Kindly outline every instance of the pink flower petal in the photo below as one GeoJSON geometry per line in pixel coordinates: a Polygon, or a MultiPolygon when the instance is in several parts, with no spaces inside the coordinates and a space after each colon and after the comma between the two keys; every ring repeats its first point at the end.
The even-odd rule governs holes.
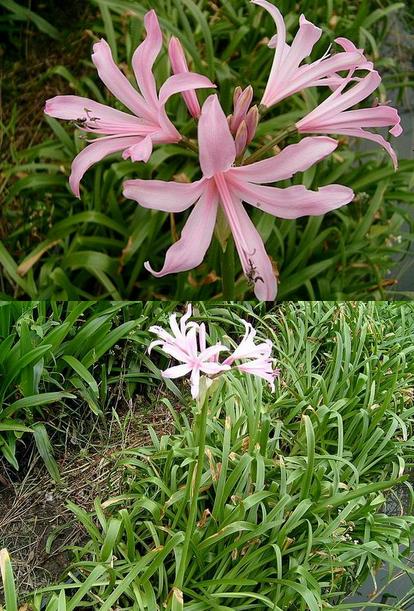
{"type": "Polygon", "coordinates": [[[316,137],[312,138],[304,138],[299,143],[287,146],[278,154],[270,158],[249,165],[232,168],[226,174],[232,179],[241,180],[257,183],[268,183],[283,180],[290,178],[297,172],[303,172],[316,163],[334,151],[338,144],[336,140],[328,137],[316,137]]]}
{"type": "Polygon", "coordinates": [[[132,199],[144,207],[169,212],[181,212],[185,210],[195,203],[200,197],[205,187],[205,179],[190,183],[167,182],[159,180],[152,180],[134,179],[123,182],[123,194],[125,198],[132,199]]]}
{"type": "Polygon", "coordinates": [[[150,109],[141,95],[136,90],[116,65],[113,59],[110,47],[103,38],[101,41],[94,44],[93,49],[92,60],[97,69],[99,77],[113,95],[135,114],[151,121],[157,121],[157,113],[150,109]]]}
{"type": "Polygon", "coordinates": [[[395,151],[392,147],[389,142],[386,141],[384,137],[379,134],[374,133],[367,131],[363,129],[353,128],[354,129],[348,128],[341,129],[335,130],[335,133],[348,136],[367,139],[372,141],[378,144],[385,149],[390,156],[392,160],[395,171],[398,167],[398,160],[395,151]]]}
{"type": "MultiPolygon", "coordinates": [[[[363,49],[359,49],[355,46],[353,42],[348,39],[344,37],[339,37],[334,40],[338,44],[347,52],[359,52],[363,55],[363,49]]],[[[357,67],[361,70],[373,70],[373,63],[369,61],[364,62],[357,67]]]]}
{"type": "Polygon", "coordinates": [[[277,370],[272,370],[268,363],[258,362],[252,361],[254,362],[249,362],[238,365],[236,367],[239,371],[253,375],[261,378],[266,380],[270,385],[272,392],[274,392],[275,388],[274,381],[277,376],[277,370]]]}
{"type": "Polygon", "coordinates": [[[200,367],[200,371],[207,374],[208,375],[216,375],[224,371],[228,371],[232,368],[228,365],[221,364],[212,362],[206,362],[208,363],[203,363],[200,367]]]}
{"type": "Polygon", "coordinates": [[[300,20],[300,27],[291,45],[290,50],[281,67],[281,73],[278,77],[281,79],[299,67],[300,63],[311,54],[313,47],[320,38],[322,34],[322,30],[307,20],[302,13],[300,20]]]}
{"type": "Polygon", "coordinates": [[[198,127],[198,134],[200,163],[204,176],[209,178],[213,176],[214,174],[228,170],[234,162],[236,154],[235,144],[228,125],[227,119],[222,109],[218,100],[217,95],[212,95],[208,97],[203,106],[198,127]]]}
{"type": "Polygon", "coordinates": [[[145,263],[145,268],[157,277],[161,277],[167,274],[190,270],[200,265],[203,260],[206,251],[211,241],[215,224],[217,212],[217,195],[212,185],[207,185],[206,190],[192,211],[182,231],[181,238],[170,247],[167,252],[163,268],[158,273],[153,270],[148,262],[145,263]]]}
{"type": "Polygon", "coordinates": [[[154,10],[150,10],[144,17],[144,23],[147,34],[145,39],[134,52],[132,60],[132,65],[137,83],[140,90],[147,103],[155,108],[159,106],[155,79],[152,70],[155,61],[161,50],[162,44],[162,35],[157,16],[154,10]]]}
{"type": "Polygon", "coordinates": [[[273,81],[277,76],[277,75],[280,70],[284,53],[286,49],[286,29],[283,17],[278,8],[266,0],[252,0],[253,3],[262,7],[270,13],[276,25],[277,30],[276,47],[274,59],[269,80],[264,97],[266,96],[266,92],[273,86],[273,81]]]}
{"type": "MultiPolygon", "coordinates": [[[[339,113],[360,102],[367,97],[377,88],[381,81],[380,75],[374,70],[344,93],[341,87],[337,89],[324,101],[296,124],[299,131],[313,131],[312,127],[322,122],[336,117],[339,113]]],[[[348,79],[345,79],[344,87],[348,79]]]]}
{"type": "Polygon", "coordinates": [[[379,106],[354,110],[349,110],[341,112],[329,121],[326,120],[320,123],[325,127],[338,127],[342,126],[348,128],[379,127],[386,127],[391,125],[400,127],[400,118],[396,109],[392,107],[384,105],[379,106]]]}
{"type": "Polygon", "coordinates": [[[196,73],[188,72],[174,75],[168,78],[162,86],[161,86],[159,94],[159,100],[161,105],[165,105],[167,101],[172,95],[201,88],[216,88],[216,86],[205,76],[196,73]]]}
{"type": "Polygon", "coordinates": [[[352,189],[339,185],[331,185],[322,187],[317,191],[311,191],[300,185],[282,189],[273,187],[245,183],[234,188],[234,193],[248,203],[268,213],[280,218],[293,219],[303,216],[315,216],[323,214],[347,204],[353,200],[354,196],[352,189]]]}
{"type": "Polygon", "coordinates": [[[182,365],[179,365],[171,367],[161,372],[162,377],[172,379],[178,378],[186,375],[192,370],[191,366],[190,366],[186,364],[182,365]]]}
{"type": "Polygon", "coordinates": [[[220,354],[220,352],[229,350],[223,345],[221,344],[217,344],[206,348],[201,352],[199,356],[201,361],[207,361],[205,362],[211,361],[216,362],[215,357],[220,354]]]}
{"type": "Polygon", "coordinates": [[[191,386],[191,393],[193,399],[197,398],[199,394],[200,376],[200,370],[197,368],[193,368],[192,370],[190,382],[191,386]]]}
{"type": "MultiPolygon", "coordinates": [[[[168,51],[172,69],[174,74],[187,73],[189,71],[183,48],[178,38],[172,37],[169,44],[168,51]]],[[[182,94],[184,100],[190,113],[194,118],[198,118],[200,116],[201,110],[199,102],[196,93],[193,91],[187,91],[182,94]]]]}
{"type": "Polygon", "coordinates": [[[276,298],[277,288],[277,283],[271,262],[267,254],[261,237],[249,217],[241,202],[235,200],[233,204],[233,209],[234,217],[227,216],[234,238],[236,246],[242,265],[244,273],[254,281],[254,291],[257,298],[264,301],[272,301],[276,298]]]}
{"type": "Polygon", "coordinates": [[[77,121],[85,127],[91,126],[91,131],[108,134],[143,135],[146,133],[151,133],[157,126],[146,125],[138,118],[121,111],[80,96],[68,95],[62,96],[56,96],[46,101],[44,112],[48,115],[60,119],[77,121]]]}
{"type": "Polygon", "coordinates": [[[86,171],[94,164],[101,160],[108,155],[126,149],[139,141],[139,137],[134,136],[129,137],[111,138],[98,138],[84,148],[73,160],[71,168],[71,174],[69,178],[69,182],[71,189],[75,196],[80,197],[79,184],[86,171]]]}
{"type": "Polygon", "coordinates": [[[147,136],[140,142],[130,147],[124,151],[122,155],[123,159],[131,158],[132,161],[143,161],[144,163],[148,162],[153,150],[153,145],[151,137],[147,136]]]}

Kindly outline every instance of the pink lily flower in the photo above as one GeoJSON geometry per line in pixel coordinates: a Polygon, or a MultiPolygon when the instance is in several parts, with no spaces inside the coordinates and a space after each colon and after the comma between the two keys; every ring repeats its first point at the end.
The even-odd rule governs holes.
{"type": "Polygon", "coordinates": [[[376,71],[372,71],[361,79],[343,94],[343,90],[352,78],[347,78],[328,98],[302,119],[295,124],[300,133],[310,133],[337,134],[367,139],[376,142],[386,150],[392,159],[395,169],[398,164],[396,153],[382,135],[367,131],[363,128],[392,126],[390,133],[394,136],[399,136],[402,132],[399,115],[396,109],[386,105],[380,105],[369,108],[351,110],[347,109],[365,99],[377,88],[381,81],[380,75],[376,71]]]}
{"type": "Polygon", "coordinates": [[[212,238],[219,204],[228,222],[233,235],[244,273],[253,285],[256,296],[261,300],[274,300],[277,292],[276,276],[260,235],[254,226],[242,204],[242,200],[280,218],[291,219],[306,215],[320,215],[350,202],[353,198],[352,189],[338,185],[325,186],[316,191],[311,191],[300,185],[282,189],[257,183],[270,183],[290,178],[296,172],[303,171],[331,153],[337,146],[337,141],[326,137],[305,138],[301,142],[287,147],[277,156],[244,166],[234,167],[236,155],[235,143],[230,131],[227,120],[216,95],[211,95],[204,104],[198,126],[199,154],[202,178],[194,183],[165,182],[158,180],[129,180],[124,183],[124,196],[134,200],[144,207],[172,213],[181,212],[195,205],[183,229],[180,239],[168,249],[163,269],[156,273],[147,261],[144,267],[157,277],[189,270],[201,264],[212,238]]]}
{"type": "Polygon", "coordinates": [[[231,355],[222,363],[217,362],[220,352],[229,350],[222,343],[206,348],[206,332],[204,323],[200,324],[193,322],[187,323],[191,313],[191,305],[189,305],[186,314],[182,316],[178,327],[175,313],[170,318],[171,334],[159,326],[150,326],[150,331],[162,339],[153,341],[148,348],[149,353],[154,346],[160,346],[162,351],[183,364],[171,367],[161,373],[164,378],[178,378],[190,374],[192,398],[197,398],[200,391],[200,372],[212,377],[229,370],[233,367],[238,370],[262,378],[269,382],[272,392],[275,390],[274,381],[279,374],[279,369],[273,369],[271,358],[272,344],[270,339],[255,346],[254,339],[257,333],[250,324],[244,321],[246,332],[240,344],[231,355]],[[246,358],[251,360],[234,365],[235,361],[245,360],[246,358]]]}
{"type": "MultiPolygon", "coordinates": [[[[278,8],[266,0],[250,0],[255,4],[259,5],[269,12],[275,21],[277,33],[267,45],[271,48],[275,48],[275,55],[268,82],[261,103],[264,107],[269,107],[291,95],[309,87],[325,85],[330,86],[339,78],[332,75],[342,70],[347,70],[358,67],[366,69],[366,60],[361,52],[354,47],[332,56],[325,56],[309,64],[300,65],[303,60],[310,55],[313,47],[322,35],[322,30],[307,20],[302,13],[300,17],[299,29],[291,45],[286,44],[286,29],[283,17],[278,8]]],[[[343,41],[347,39],[338,39],[343,41]]]]}
{"type": "Polygon", "coordinates": [[[141,93],[137,91],[116,65],[113,59],[110,47],[104,39],[94,45],[92,57],[100,78],[112,94],[134,114],[129,114],[83,97],[71,95],[57,96],[46,101],[44,112],[53,117],[66,120],[77,121],[83,131],[101,136],[90,142],[74,159],[69,180],[71,189],[76,196],[80,197],[79,184],[86,171],[94,164],[113,153],[123,151],[123,158],[147,162],[152,152],[153,144],[178,142],[182,137],[167,116],[164,105],[173,94],[192,90],[196,88],[215,87],[207,77],[189,72],[174,75],[168,78],[157,94],[155,78],[151,70],[162,46],[162,35],[155,11],[151,10],[145,16],[144,21],[147,34],[146,38],[136,50],[132,59],[132,65],[136,80],[141,93]]]}
{"type": "Polygon", "coordinates": [[[279,369],[274,369],[271,361],[272,343],[270,339],[256,345],[254,342],[256,332],[250,323],[243,321],[246,331],[244,336],[241,342],[230,356],[226,358],[223,364],[232,365],[239,360],[250,359],[246,362],[235,365],[237,370],[257,376],[266,380],[270,385],[272,392],[274,392],[275,388],[274,382],[280,373],[279,369]]]}
{"type": "MultiPolygon", "coordinates": [[[[173,74],[182,74],[189,73],[188,67],[183,48],[178,38],[172,37],[169,44],[168,51],[173,74]]],[[[190,90],[182,93],[182,96],[190,113],[194,118],[198,119],[200,115],[201,111],[200,105],[196,94],[194,90],[190,90]]]]}
{"type": "Polygon", "coordinates": [[[189,305],[186,314],[181,318],[179,327],[176,321],[176,313],[170,317],[170,324],[173,335],[170,334],[162,328],[157,326],[150,327],[150,331],[158,335],[162,339],[153,341],[148,348],[149,353],[158,344],[163,351],[183,364],[170,367],[161,373],[164,378],[176,379],[191,373],[191,392],[193,399],[199,396],[200,373],[213,376],[230,369],[230,365],[221,364],[216,361],[220,352],[228,350],[225,346],[219,343],[208,348],[206,346],[205,324],[198,325],[194,322],[186,324],[191,314],[191,305],[189,305]],[[197,341],[197,333],[199,336],[197,341]]]}

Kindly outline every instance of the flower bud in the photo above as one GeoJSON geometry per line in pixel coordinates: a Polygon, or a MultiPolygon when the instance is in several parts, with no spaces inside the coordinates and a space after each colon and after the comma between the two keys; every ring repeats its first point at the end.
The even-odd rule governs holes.
{"type": "Polygon", "coordinates": [[[254,138],[259,120],[259,113],[258,108],[255,104],[255,106],[251,107],[246,116],[245,122],[247,129],[247,144],[249,144],[254,138]]]}
{"type": "Polygon", "coordinates": [[[235,137],[236,155],[238,158],[242,154],[247,144],[248,133],[245,121],[242,121],[240,124],[235,137]]]}
{"type": "Polygon", "coordinates": [[[249,85],[238,97],[236,102],[234,106],[234,110],[231,125],[232,134],[236,133],[241,123],[245,118],[253,98],[253,88],[249,85]]]}

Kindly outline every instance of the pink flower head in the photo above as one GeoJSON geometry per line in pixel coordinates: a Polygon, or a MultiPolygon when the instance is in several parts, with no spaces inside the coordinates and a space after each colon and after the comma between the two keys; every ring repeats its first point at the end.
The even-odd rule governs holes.
{"type": "Polygon", "coordinates": [[[295,125],[300,133],[319,133],[326,134],[330,133],[363,138],[374,141],[384,148],[391,157],[395,168],[398,164],[396,154],[393,148],[381,135],[367,131],[363,128],[392,126],[390,133],[394,136],[399,136],[402,132],[399,115],[396,109],[386,105],[378,105],[374,107],[354,110],[346,110],[368,97],[377,88],[381,81],[380,75],[376,71],[372,71],[345,92],[342,92],[351,79],[351,75],[324,101],[295,125]]]}
{"type": "Polygon", "coordinates": [[[244,321],[246,332],[241,342],[231,355],[222,363],[218,363],[220,352],[230,350],[221,343],[206,348],[206,333],[204,323],[187,322],[191,315],[191,305],[189,305],[186,314],[182,316],[178,326],[175,313],[170,318],[171,334],[159,326],[152,326],[149,330],[160,338],[151,343],[148,349],[149,353],[154,346],[160,346],[162,351],[183,364],[171,367],[161,373],[164,378],[177,378],[191,373],[191,392],[193,398],[197,398],[200,390],[200,372],[210,376],[215,376],[229,370],[233,367],[238,370],[262,378],[269,382],[272,392],[274,391],[274,380],[279,374],[279,369],[273,369],[271,357],[272,345],[270,339],[255,346],[254,341],[256,332],[250,324],[244,321]],[[244,361],[240,363],[234,365],[235,361],[244,361]]]}
{"type": "Polygon", "coordinates": [[[233,365],[235,361],[250,359],[246,362],[240,363],[234,366],[240,371],[254,375],[264,379],[269,382],[272,392],[274,391],[274,380],[279,374],[279,369],[273,369],[271,358],[272,346],[272,342],[268,340],[256,345],[254,342],[256,332],[250,323],[243,321],[246,331],[244,336],[241,342],[230,356],[224,362],[224,364],[233,365]]]}
{"type": "MultiPolygon", "coordinates": [[[[290,46],[286,42],[286,29],[283,17],[278,8],[266,0],[250,0],[255,4],[259,5],[268,11],[275,21],[277,33],[271,40],[268,46],[275,49],[275,55],[268,82],[261,102],[264,106],[269,107],[291,95],[310,87],[324,85],[329,86],[334,85],[339,77],[334,73],[358,67],[366,69],[366,60],[361,52],[353,46],[343,52],[330,56],[325,56],[309,64],[300,65],[304,59],[309,56],[314,46],[321,36],[322,30],[311,23],[302,15],[300,16],[299,29],[290,46]]],[[[338,39],[344,41],[347,39],[338,39]]]]}
{"type": "Polygon", "coordinates": [[[147,34],[146,38],[136,50],[132,59],[132,65],[136,80],[141,93],[136,90],[114,62],[110,47],[104,39],[94,44],[92,58],[100,78],[112,94],[134,114],[129,114],[86,98],[72,95],[57,96],[46,101],[44,112],[49,115],[60,119],[77,121],[83,131],[101,136],[91,141],[74,159],[69,180],[70,186],[74,194],[79,197],[79,184],[85,172],[94,164],[114,152],[123,151],[123,158],[147,162],[152,152],[153,144],[179,142],[181,136],[169,119],[164,106],[172,94],[205,87],[215,87],[207,77],[189,72],[175,75],[168,78],[157,93],[155,80],[152,68],[162,46],[162,35],[155,11],[151,10],[145,16],[144,21],[147,34]]]}
{"type": "Polygon", "coordinates": [[[165,182],[158,180],[129,180],[124,183],[124,195],[145,207],[174,213],[184,211],[195,204],[182,231],[181,238],[171,246],[167,252],[164,267],[156,273],[147,261],[146,268],[157,277],[188,270],[200,265],[212,238],[219,204],[231,228],[244,273],[253,285],[256,296],[261,300],[275,300],[277,284],[271,261],[266,253],[262,239],[249,217],[243,205],[242,200],[277,217],[291,219],[306,215],[320,215],[350,202],[353,198],[352,189],[338,185],[325,186],[316,191],[311,191],[300,185],[282,189],[261,184],[288,179],[296,172],[304,171],[337,148],[337,141],[326,137],[305,138],[300,142],[287,147],[278,155],[246,166],[234,167],[236,148],[227,120],[216,95],[211,95],[204,104],[198,127],[199,153],[202,178],[194,183],[165,182]]]}
{"type": "Polygon", "coordinates": [[[187,324],[187,320],[191,315],[191,305],[189,305],[186,313],[181,319],[179,327],[174,313],[170,318],[170,324],[172,335],[159,326],[152,326],[149,330],[161,338],[152,342],[149,347],[149,353],[154,346],[161,346],[162,351],[183,364],[171,367],[161,373],[164,378],[178,378],[191,373],[191,397],[196,398],[199,394],[200,373],[204,373],[210,376],[216,375],[221,372],[230,369],[230,365],[220,364],[216,360],[220,352],[228,349],[220,343],[208,348],[206,346],[205,326],[192,322],[187,324]]]}
{"type": "MultiPolygon", "coordinates": [[[[182,74],[189,73],[188,67],[183,48],[178,38],[172,37],[170,41],[168,49],[172,70],[174,74],[182,74]]],[[[196,94],[194,90],[190,90],[182,93],[183,98],[191,115],[195,118],[199,118],[201,111],[200,105],[196,94]]]]}

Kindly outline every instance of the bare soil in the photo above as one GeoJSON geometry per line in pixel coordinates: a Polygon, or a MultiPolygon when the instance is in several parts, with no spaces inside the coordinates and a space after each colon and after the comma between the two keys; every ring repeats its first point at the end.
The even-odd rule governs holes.
{"type": "MultiPolygon", "coordinates": [[[[66,505],[69,500],[87,511],[92,511],[95,497],[103,500],[121,493],[123,485],[123,470],[118,465],[118,457],[123,450],[149,444],[151,440],[146,427],[150,424],[159,435],[173,431],[172,417],[166,407],[157,400],[151,403],[140,396],[133,401],[117,403],[117,417],[113,418],[102,436],[102,427],[90,427],[90,439],[85,439],[85,429],[78,435],[71,430],[61,431],[66,438],[64,447],[58,449],[57,456],[62,481],[58,484],[53,481],[33,448],[26,457],[23,477],[11,472],[3,462],[0,467],[0,547],[6,547],[10,553],[20,600],[34,590],[59,581],[70,563],[70,553],[66,547],[81,544],[85,537],[85,533],[66,505]]],[[[2,591],[0,586],[0,606],[2,601],[2,591]]]]}

